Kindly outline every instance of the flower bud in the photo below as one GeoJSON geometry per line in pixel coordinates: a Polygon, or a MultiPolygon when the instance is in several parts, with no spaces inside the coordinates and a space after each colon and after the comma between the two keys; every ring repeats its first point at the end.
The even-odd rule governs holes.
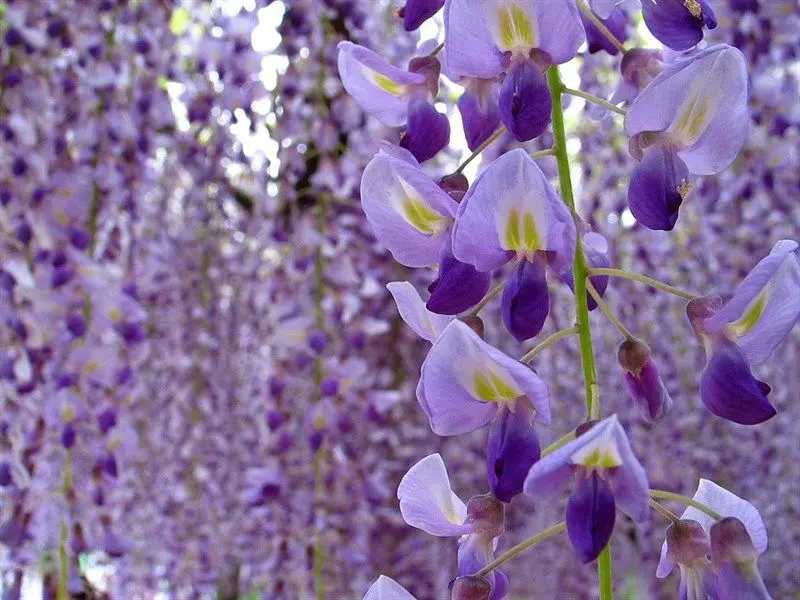
{"type": "Polygon", "coordinates": [[[485,338],[485,328],[483,320],[477,315],[471,316],[465,316],[460,319],[466,324],[476,333],[483,339],[485,338]]]}
{"type": "Polygon", "coordinates": [[[643,341],[636,339],[623,341],[618,350],[618,361],[625,370],[626,383],[631,396],[647,422],[653,422],[666,415],[672,407],[672,400],[664,384],[657,367],[651,359],[650,349],[643,341]]]}
{"type": "Polygon", "coordinates": [[[504,505],[501,501],[489,494],[485,494],[473,497],[468,501],[467,508],[467,520],[474,524],[474,532],[485,538],[495,538],[501,536],[504,531],[504,505]]]}
{"type": "Polygon", "coordinates": [[[730,562],[741,563],[753,561],[758,557],[758,553],[754,547],[752,540],[743,523],[735,517],[727,517],[715,523],[711,528],[711,549],[713,558],[716,563],[730,562]]]}
{"type": "Polygon", "coordinates": [[[471,576],[459,577],[454,580],[451,592],[451,600],[489,600],[491,596],[492,588],[491,584],[485,577],[472,575],[471,576]]]}
{"type": "Polygon", "coordinates": [[[467,178],[461,173],[452,173],[443,177],[437,182],[440,188],[453,198],[457,202],[461,201],[468,189],[469,185],[467,178]]]}
{"type": "Polygon", "coordinates": [[[727,517],[711,526],[711,553],[714,564],[718,572],[716,584],[720,598],[745,598],[753,600],[770,600],[771,596],[767,590],[761,577],[756,562],[758,553],[746,528],[741,521],[733,517],[727,517]]]}
{"type": "Polygon", "coordinates": [[[692,520],[681,520],[680,522],[670,525],[666,532],[667,558],[673,562],[681,565],[694,567],[705,562],[709,549],[709,537],[699,522],[692,520]]]}

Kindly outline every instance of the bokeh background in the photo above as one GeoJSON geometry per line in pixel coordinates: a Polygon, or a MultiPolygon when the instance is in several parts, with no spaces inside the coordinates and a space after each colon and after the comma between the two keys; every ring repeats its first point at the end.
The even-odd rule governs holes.
{"type": "MultiPolygon", "coordinates": [[[[326,599],[359,599],[380,572],[392,576],[422,600],[445,597],[455,569],[455,542],[428,536],[403,524],[394,494],[401,475],[422,456],[441,451],[462,498],[485,492],[484,431],[448,440],[432,435],[413,395],[426,347],[402,324],[384,284],[409,279],[421,290],[434,275],[398,266],[375,241],[360,208],[359,175],[382,139],[398,140],[343,92],[336,68],[336,43],[348,38],[404,65],[419,45],[443,39],[440,16],[416,34],[405,33],[387,0],[8,0],[0,3],[0,559],[3,598],[55,598],[64,564],[72,598],[172,599],[313,598],[322,580],[326,599]]],[[[702,292],[728,293],[779,238],[797,237],[800,220],[800,12],[794,0],[712,0],[720,24],[706,39],[739,46],[750,64],[752,124],[745,148],[731,169],[698,182],[672,234],[638,227],[626,207],[627,182],[633,166],[619,120],[572,101],[566,113],[579,213],[610,241],[612,263],[702,292]]],[[[704,357],[676,300],[627,282],[614,281],[607,296],[626,324],[652,346],[676,405],[667,420],[645,425],[628,399],[616,360],[618,339],[601,315],[592,315],[604,409],[618,412],[654,486],[692,495],[700,476],[712,479],[758,506],[771,539],[759,567],[775,599],[800,595],[800,337],[795,330],[756,375],[772,384],[777,417],[758,427],[743,427],[714,418],[700,405],[697,388],[704,357]]],[[[594,568],[581,566],[563,537],[550,540],[507,565],[514,598],[592,598],[597,596],[594,568]]],[[[618,599],[677,598],[677,574],[661,582],[653,577],[665,525],[657,519],[642,526],[620,518],[612,543],[618,599]]],[[[543,444],[557,438],[583,416],[578,348],[565,342],[535,363],[554,395],[554,424],[540,431],[543,444]]],[[[618,82],[618,58],[583,53],[564,70],[569,85],[609,97],[618,82]]],[[[560,506],[538,506],[518,497],[508,511],[504,548],[556,521],[560,506]]],[[[446,174],[468,154],[454,103],[460,88],[446,83],[439,108],[452,114],[451,148],[425,167],[432,175],[446,174]]],[[[515,355],[527,349],[508,339],[492,306],[487,310],[487,339],[515,355]]],[[[571,321],[571,296],[555,286],[552,317],[545,334],[571,321]]],[[[632,12],[627,34],[642,45],[658,46],[632,12]]],[[[498,152],[513,146],[503,139],[465,170],[470,179],[498,152]]],[[[549,148],[548,133],[535,143],[549,148]]]]}

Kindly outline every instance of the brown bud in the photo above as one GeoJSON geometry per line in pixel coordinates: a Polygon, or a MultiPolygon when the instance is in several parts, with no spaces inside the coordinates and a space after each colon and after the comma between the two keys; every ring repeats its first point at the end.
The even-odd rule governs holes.
{"type": "Polygon", "coordinates": [[[472,575],[472,576],[459,577],[454,580],[451,592],[451,600],[489,600],[492,590],[490,582],[485,577],[472,575]]]}
{"type": "Polygon", "coordinates": [[[504,530],[504,504],[490,493],[485,494],[472,497],[468,502],[467,509],[468,520],[475,525],[475,533],[485,534],[490,537],[495,538],[503,534],[504,530]]]}
{"type": "Polygon", "coordinates": [[[635,339],[623,341],[620,345],[618,351],[618,360],[620,364],[626,371],[638,376],[640,375],[642,370],[651,358],[651,352],[649,346],[641,340],[635,339]]]}
{"type": "Polygon", "coordinates": [[[485,330],[483,321],[478,315],[474,315],[472,316],[466,316],[461,318],[461,320],[483,339],[484,339],[485,330]]]}

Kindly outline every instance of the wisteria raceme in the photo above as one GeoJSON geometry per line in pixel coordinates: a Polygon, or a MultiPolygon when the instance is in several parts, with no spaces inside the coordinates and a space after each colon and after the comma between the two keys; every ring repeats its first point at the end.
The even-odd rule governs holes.
{"type": "Polygon", "coordinates": [[[799,418],[800,296],[800,132],[797,34],[800,18],[794,0],[461,0],[43,1],[6,0],[0,6],[0,584],[3,598],[337,599],[668,598],[788,598],[796,595],[800,561],[800,455],[793,426],[799,418]]]}

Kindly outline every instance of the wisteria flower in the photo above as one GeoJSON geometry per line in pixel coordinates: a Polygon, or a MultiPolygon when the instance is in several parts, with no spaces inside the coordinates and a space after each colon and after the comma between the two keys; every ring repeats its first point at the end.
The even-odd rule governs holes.
{"type": "Polygon", "coordinates": [[[366,593],[362,600],[418,600],[413,596],[394,580],[388,577],[381,575],[372,585],[366,593]]]}
{"type": "Polygon", "coordinates": [[[547,500],[556,495],[574,478],[577,484],[567,505],[566,520],[569,538],[584,562],[590,562],[596,558],[609,541],[614,526],[616,505],[635,521],[645,521],[648,515],[649,488],[646,473],[631,449],[627,436],[616,416],[612,415],[583,432],[579,429],[577,438],[534,463],[524,483],[524,492],[535,499],[547,500]]]}
{"type": "Polygon", "coordinates": [[[737,288],[729,301],[725,303],[716,295],[693,299],[686,305],[687,315],[697,337],[705,348],[708,362],[701,378],[700,391],[702,401],[714,414],[737,423],[750,425],[764,422],[777,413],[767,397],[771,390],[770,386],[754,377],[751,371],[751,364],[758,364],[766,359],[800,319],[800,264],[797,253],[798,244],[791,240],[781,240],[773,248],[770,254],[759,262],[737,288]]]}
{"type": "Polygon", "coordinates": [[[650,423],[662,418],[671,410],[673,402],[661,376],[658,368],[652,359],[650,349],[645,343],[637,339],[624,340],[618,349],[618,361],[625,371],[625,380],[630,394],[645,420],[650,423]]]}
{"type": "Polygon", "coordinates": [[[407,126],[401,145],[411,151],[418,160],[426,161],[448,144],[450,131],[447,116],[437,111],[431,102],[438,92],[439,62],[433,57],[414,58],[406,71],[392,65],[373,51],[348,41],[343,41],[338,44],[338,67],[343,86],[347,91],[364,109],[387,125],[393,127],[407,126]]]}
{"type": "MultiPolygon", "coordinates": [[[[706,592],[716,593],[718,583],[716,575],[705,558],[708,553],[716,560],[723,547],[718,547],[718,553],[712,553],[712,532],[716,522],[708,514],[693,507],[688,507],[681,515],[682,522],[687,523],[680,534],[673,533],[674,541],[681,543],[684,551],[670,550],[670,540],[663,542],[659,564],[655,575],[660,578],[668,577],[677,563],[681,568],[681,590],[687,590],[687,598],[694,600],[706,600],[706,592]],[[697,548],[691,555],[691,560],[687,551],[692,547],[697,548]]],[[[700,479],[697,490],[693,496],[694,500],[712,509],[723,517],[733,517],[743,524],[756,555],[747,559],[748,563],[767,549],[767,532],[759,512],[753,505],[713,482],[706,479],[700,479]]],[[[762,598],[765,596],[746,596],[750,598],[762,598]]]]}
{"type": "Polygon", "coordinates": [[[546,266],[551,265],[557,274],[568,270],[574,256],[576,229],[572,216],[536,163],[520,148],[501,156],[481,174],[460,203],[453,232],[453,253],[458,260],[473,265],[478,271],[492,271],[515,259],[515,268],[508,277],[502,299],[502,317],[507,328],[519,342],[533,337],[541,331],[549,310],[549,296],[545,275],[546,266]]]}
{"type": "Polygon", "coordinates": [[[406,324],[418,335],[424,339],[433,343],[438,337],[453,317],[437,314],[428,310],[418,293],[410,282],[389,282],[386,287],[394,298],[399,314],[406,324]]]}
{"type": "Polygon", "coordinates": [[[690,49],[703,40],[703,28],[714,29],[717,25],[716,18],[707,0],[642,0],[642,12],[645,23],[652,34],[660,41],[673,50],[682,51],[690,49]]]}
{"type": "Polygon", "coordinates": [[[628,196],[631,211],[638,221],[650,229],[671,230],[677,221],[679,207],[691,190],[689,174],[706,175],[717,173],[730,165],[738,154],[745,140],[749,124],[748,102],[749,88],[745,58],[738,49],[722,44],[697,53],[664,69],[631,104],[625,119],[625,131],[630,137],[630,153],[640,161],[631,178],[628,196]]]}
{"type": "Polygon", "coordinates": [[[413,31],[417,29],[426,21],[435,15],[444,6],[444,0],[407,0],[404,6],[397,13],[403,20],[404,27],[406,31],[413,31]]]}
{"type": "Polygon", "coordinates": [[[512,410],[533,410],[536,421],[547,423],[550,419],[549,395],[546,385],[531,369],[486,343],[467,324],[455,319],[445,329],[433,345],[422,365],[420,378],[417,388],[417,399],[429,419],[432,430],[439,435],[448,436],[469,432],[489,423],[501,406],[512,410]]]}
{"type": "Polygon", "coordinates": [[[449,236],[458,204],[415,164],[381,151],[370,162],[365,169],[361,183],[361,200],[363,209],[379,241],[386,246],[398,262],[411,267],[424,267],[436,263],[449,236]]]}
{"type": "Polygon", "coordinates": [[[546,2],[531,0],[448,0],[445,6],[446,58],[448,69],[457,75],[489,79],[505,73],[500,93],[500,116],[508,131],[519,141],[526,141],[534,138],[543,132],[550,120],[551,102],[549,90],[543,74],[550,65],[564,63],[574,57],[585,36],[577,7],[570,0],[553,0],[546,2]]]}

